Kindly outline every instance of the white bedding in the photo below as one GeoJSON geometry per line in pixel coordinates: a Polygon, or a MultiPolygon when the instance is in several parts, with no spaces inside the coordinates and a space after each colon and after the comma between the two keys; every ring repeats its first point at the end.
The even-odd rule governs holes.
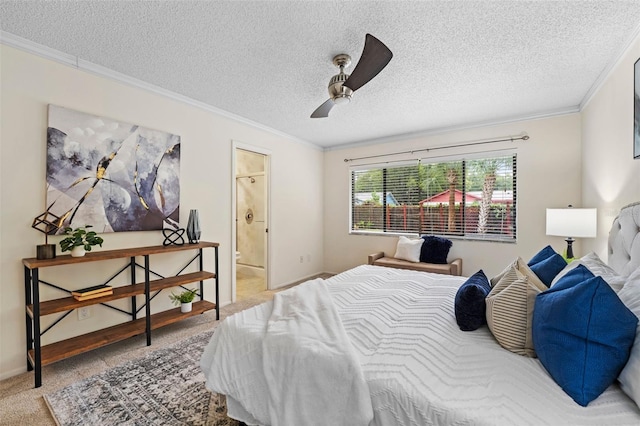
{"type": "MultiPolygon", "coordinates": [[[[579,406],[556,384],[537,360],[514,354],[501,348],[486,327],[473,332],[460,331],[455,321],[453,301],[457,288],[466,278],[363,265],[325,281],[360,364],[369,388],[374,415],[371,425],[526,425],[580,425],[597,424],[640,425],[640,410],[615,384],[586,407],[579,406]]],[[[227,318],[217,329],[203,356],[202,362],[209,390],[230,395],[229,414],[250,424],[259,424],[249,414],[257,418],[268,413],[266,388],[268,384],[256,355],[262,351],[262,337],[267,326],[272,303],[267,303],[227,318]],[[240,362],[229,362],[234,357],[240,362]]],[[[306,424],[327,425],[318,417],[317,422],[306,424]]]]}
{"type": "Polygon", "coordinates": [[[287,426],[310,425],[320,418],[329,425],[367,426],[374,417],[368,387],[358,360],[325,284],[322,280],[314,280],[300,285],[286,292],[276,294],[263,342],[263,370],[268,387],[269,403],[269,423],[287,426]]]}

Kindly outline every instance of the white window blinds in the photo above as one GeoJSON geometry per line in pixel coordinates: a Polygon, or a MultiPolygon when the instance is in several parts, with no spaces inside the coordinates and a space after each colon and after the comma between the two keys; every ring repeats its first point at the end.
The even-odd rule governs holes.
{"type": "Polygon", "coordinates": [[[433,234],[485,239],[514,241],[516,237],[516,154],[509,153],[470,159],[458,159],[436,162],[425,160],[412,164],[371,166],[351,170],[351,232],[397,233],[410,234],[433,234]]]}

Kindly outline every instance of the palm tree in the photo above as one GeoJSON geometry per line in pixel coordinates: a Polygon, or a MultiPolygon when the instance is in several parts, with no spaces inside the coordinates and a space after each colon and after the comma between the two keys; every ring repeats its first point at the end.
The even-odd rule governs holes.
{"type": "Polygon", "coordinates": [[[478,219],[477,233],[481,234],[486,234],[488,229],[488,220],[490,212],[490,207],[493,193],[496,182],[498,169],[503,162],[503,159],[488,159],[484,160],[479,160],[475,163],[478,170],[484,177],[482,188],[482,194],[478,219]]]}
{"type": "Polygon", "coordinates": [[[455,192],[457,180],[457,173],[454,168],[450,168],[447,172],[447,181],[449,185],[449,196],[448,219],[448,227],[447,225],[448,232],[454,232],[456,228],[455,219],[455,192]]]}

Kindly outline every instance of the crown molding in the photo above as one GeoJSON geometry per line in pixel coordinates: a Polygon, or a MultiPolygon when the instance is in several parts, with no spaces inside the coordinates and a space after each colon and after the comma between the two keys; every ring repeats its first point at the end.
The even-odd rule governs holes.
{"type": "Polygon", "coordinates": [[[293,136],[243,117],[215,107],[205,103],[171,91],[93,63],[80,58],[40,44],[4,31],[0,31],[0,43],[74,68],[133,87],[141,89],[200,109],[264,131],[313,148],[322,151],[322,147],[310,142],[293,136]]]}
{"type": "Polygon", "coordinates": [[[437,128],[432,130],[415,132],[396,135],[346,144],[325,148],[325,151],[331,151],[368,146],[402,141],[451,133],[462,131],[526,121],[537,120],[572,114],[581,112],[578,106],[571,107],[529,115],[516,116],[499,120],[479,122],[468,124],[437,128]]]}

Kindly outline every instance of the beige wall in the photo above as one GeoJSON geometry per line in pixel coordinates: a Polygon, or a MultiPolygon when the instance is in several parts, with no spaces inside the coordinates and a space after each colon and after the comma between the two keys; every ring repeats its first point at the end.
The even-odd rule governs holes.
{"type": "MultiPolygon", "coordinates": [[[[496,274],[518,255],[528,259],[545,245],[552,244],[557,251],[565,250],[562,238],[545,236],[545,208],[550,207],[561,207],[571,204],[579,207],[581,201],[580,126],[580,115],[576,113],[557,117],[499,125],[367,146],[325,152],[324,175],[326,189],[324,196],[325,222],[325,271],[339,272],[366,262],[367,255],[377,251],[384,251],[393,255],[398,238],[390,236],[349,235],[349,166],[359,162],[345,163],[344,159],[477,141],[527,133],[530,137],[529,141],[499,143],[472,148],[463,148],[465,152],[517,148],[517,189],[518,215],[517,244],[455,240],[449,258],[461,257],[463,261],[463,275],[470,275],[482,268],[488,274],[496,274]]],[[[463,152],[460,148],[440,151],[433,155],[449,155],[463,152]]]]}
{"type": "Polygon", "coordinates": [[[634,62],[640,58],[640,35],[631,45],[595,95],[582,110],[583,175],[582,192],[584,206],[598,208],[598,237],[594,239],[585,239],[583,243],[586,249],[596,251],[603,259],[607,260],[607,237],[610,226],[620,208],[630,203],[640,201],[640,159],[633,160],[633,124],[634,62]]]}
{"type": "MultiPolygon", "coordinates": [[[[189,209],[199,209],[203,240],[220,242],[221,305],[231,301],[231,263],[236,258],[231,254],[232,216],[231,200],[232,180],[232,139],[271,151],[271,194],[273,207],[271,211],[271,268],[272,286],[278,287],[320,272],[323,268],[322,166],[323,152],[319,149],[144,90],[138,89],[2,45],[1,50],[0,233],[0,379],[25,370],[25,316],[22,258],[35,256],[35,245],[43,243],[43,235],[31,228],[32,219],[45,210],[45,183],[47,104],[52,104],[170,132],[181,136],[181,226],[186,226],[189,209]],[[305,262],[298,262],[302,254],[305,262]]],[[[79,322],[74,312],[43,337],[45,343],[127,319],[102,307],[93,306],[91,318],[79,322]]],[[[122,264],[114,261],[109,264],[89,264],[69,269],[62,267],[43,270],[46,278],[58,279],[76,288],[99,283],[122,264]]],[[[163,244],[162,232],[105,233],[104,249],[163,244]]],[[[155,259],[158,269],[167,273],[177,273],[180,255],[155,259]]],[[[160,296],[153,306],[162,309],[170,306],[168,298],[160,296]]],[[[205,269],[212,269],[213,254],[205,253],[205,269]]],[[[207,299],[214,299],[214,289],[209,286],[204,293],[207,299]]],[[[45,291],[45,297],[59,297],[63,295],[45,291]]],[[[54,320],[47,317],[45,324],[54,320]]]]}

